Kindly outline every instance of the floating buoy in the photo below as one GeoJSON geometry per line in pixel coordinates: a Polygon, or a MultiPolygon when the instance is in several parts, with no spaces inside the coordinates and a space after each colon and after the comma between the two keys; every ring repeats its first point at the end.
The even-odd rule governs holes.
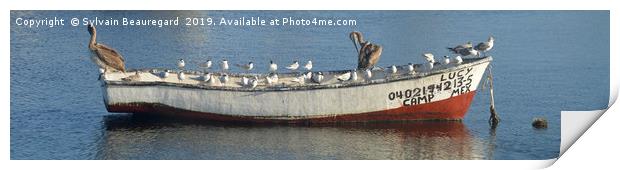
{"type": "Polygon", "coordinates": [[[539,129],[546,129],[548,127],[548,123],[546,119],[544,118],[540,118],[536,117],[538,118],[534,118],[532,124],[533,127],[539,129]]]}

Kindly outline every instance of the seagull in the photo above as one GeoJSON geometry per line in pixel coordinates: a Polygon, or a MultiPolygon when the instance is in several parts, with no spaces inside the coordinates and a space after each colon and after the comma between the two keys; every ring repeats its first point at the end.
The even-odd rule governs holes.
{"type": "Polygon", "coordinates": [[[235,65],[242,68],[246,71],[248,71],[252,70],[254,65],[253,66],[253,62],[249,62],[248,64],[242,65],[237,64],[235,65]]]}
{"type": "Polygon", "coordinates": [[[309,71],[310,70],[312,69],[313,65],[312,66],[312,62],[313,61],[309,60],[304,67],[305,69],[309,71]]]}
{"type": "Polygon", "coordinates": [[[324,78],[324,76],[322,72],[318,72],[317,74],[312,77],[312,79],[315,83],[319,83],[319,85],[324,78]]]}
{"type": "Polygon", "coordinates": [[[298,83],[303,85],[304,84],[306,79],[307,79],[305,75],[301,75],[297,77],[296,77],[291,80],[293,82],[298,82],[298,83]]]}
{"type": "Polygon", "coordinates": [[[366,69],[365,72],[365,76],[367,80],[370,80],[372,77],[372,73],[371,69],[366,69]]]}
{"type": "Polygon", "coordinates": [[[179,72],[178,76],[179,82],[185,79],[185,75],[184,72],[180,71],[182,72],[179,72]]]}
{"type": "Polygon", "coordinates": [[[336,78],[341,81],[346,81],[351,79],[351,72],[348,72],[337,76],[336,78]]]}
{"type": "Polygon", "coordinates": [[[393,74],[397,73],[397,67],[394,65],[393,64],[390,68],[390,72],[393,74]]]}
{"type": "Polygon", "coordinates": [[[88,31],[91,36],[88,47],[93,55],[90,59],[101,68],[103,68],[105,73],[109,69],[113,71],[118,71],[125,72],[125,61],[121,54],[114,49],[103,44],[96,42],[96,27],[92,24],[88,24],[88,31]]]}
{"type": "Polygon", "coordinates": [[[357,81],[358,77],[357,76],[357,70],[355,69],[351,71],[351,80],[353,81],[357,81]]]}
{"type": "Polygon", "coordinates": [[[163,79],[169,77],[169,70],[165,70],[161,72],[160,73],[160,77],[163,79]]]}
{"type": "Polygon", "coordinates": [[[179,59],[177,63],[177,67],[182,70],[184,69],[185,65],[185,61],[183,59],[179,59]]]}
{"type": "Polygon", "coordinates": [[[456,60],[456,64],[461,64],[463,62],[463,58],[462,60],[461,56],[457,55],[454,59],[456,60]]]}
{"type": "Polygon", "coordinates": [[[126,81],[138,81],[140,78],[139,71],[136,71],[135,75],[132,75],[121,79],[121,80],[126,81]]]}
{"type": "Polygon", "coordinates": [[[299,64],[298,61],[293,61],[295,62],[287,67],[286,68],[290,70],[294,70],[293,71],[298,69],[299,68],[299,64]]]}
{"type": "Polygon", "coordinates": [[[311,79],[312,77],[312,72],[307,72],[307,73],[303,75],[305,79],[311,79]]]}
{"type": "Polygon", "coordinates": [[[265,77],[267,81],[267,83],[271,85],[272,84],[274,84],[278,82],[278,78],[277,74],[273,73],[269,74],[271,75],[265,77]]]}
{"type": "Polygon", "coordinates": [[[206,62],[200,64],[200,68],[201,67],[206,70],[206,69],[210,69],[212,66],[212,62],[211,60],[207,60],[206,62]]]}
{"type": "Polygon", "coordinates": [[[493,48],[494,41],[494,37],[492,36],[489,37],[487,42],[482,42],[478,44],[474,47],[474,49],[481,52],[485,52],[485,53],[493,48]]]}
{"type": "Polygon", "coordinates": [[[423,56],[427,60],[429,65],[428,64],[428,69],[431,70],[432,70],[433,66],[435,62],[434,55],[430,53],[424,53],[423,56]]]}
{"type": "Polygon", "coordinates": [[[208,82],[210,79],[211,81],[212,75],[211,73],[207,73],[203,75],[202,78],[204,82],[208,82]]]}
{"type": "Polygon", "coordinates": [[[226,84],[229,80],[229,76],[227,74],[223,74],[220,79],[220,80],[222,84],[226,84]]]}
{"type": "Polygon", "coordinates": [[[252,88],[256,88],[258,84],[258,78],[256,75],[251,81],[250,79],[251,86],[252,88]]]}
{"type": "Polygon", "coordinates": [[[414,65],[412,63],[408,63],[407,67],[410,74],[414,74],[415,73],[414,69],[414,65]]]}
{"type": "Polygon", "coordinates": [[[221,67],[222,71],[227,71],[229,68],[228,62],[225,58],[221,63],[221,67]]]}
{"type": "Polygon", "coordinates": [[[467,48],[472,48],[473,46],[474,45],[470,42],[468,42],[465,44],[459,45],[455,47],[448,47],[447,49],[452,52],[456,54],[458,54],[465,50],[469,49],[467,48]]]}
{"type": "Polygon", "coordinates": [[[270,61],[269,70],[271,72],[276,72],[278,68],[277,64],[276,64],[272,61],[270,61]]]}
{"type": "Polygon", "coordinates": [[[243,86],[247,86],[251,83],[250,82],[249,78],[248,78],[244,76],[243,78],[242,76],[242,84],[243,86]]]}
{"type": "Polygon", "coordinates": [[[446,65],[448,65],[450,62],[450,57],[448,56],[444,56],[443,64],[446,65]]]}

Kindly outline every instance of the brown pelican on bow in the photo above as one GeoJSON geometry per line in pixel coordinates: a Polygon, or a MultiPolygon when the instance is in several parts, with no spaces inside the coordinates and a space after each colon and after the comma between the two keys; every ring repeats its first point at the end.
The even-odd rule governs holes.
{"type": "Polygon", "coordinates": [[[350,33],[350,38],[352,41],[356,49],[356,52],[358,52],[358,69],[365,69],[373,67],[378,61],[380,58],[382,50],[382,46],[370,43],[371,42],[366,41],[365,42],[361,33],[356,31],[354,31],[350,33]],[[359,50],[358,47],[358,43],[359,45],[359,50]]]}
{"type": "Polygon", "coordinates": [[[96,29],[93,24],[88,24],[88,30],[91,36],[89,44],[89,49],[96,55],[91,57],[92,60],[101,68],[102,68],[107,72],[108,70],[125,72],[125,68],[124,59],[117,51],[105,45],[96,42],[96,29]]]}

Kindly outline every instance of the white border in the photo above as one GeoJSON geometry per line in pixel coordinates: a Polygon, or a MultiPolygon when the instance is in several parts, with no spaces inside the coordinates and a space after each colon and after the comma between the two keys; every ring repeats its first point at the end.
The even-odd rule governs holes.
{"type": "MultiPolygon", "coordinates": [[[[611,47],[617,47],[618,36],[614,31],[618,29],[618,6],[614,6],[611,0],[598,0],[578,1],[574,0],[560,1],[518,0],[489,2],[485,0],[451,1],[443,0],[421,1],[414,2],[408,1],[389,2],[385,1],[365,1],[343,2],[331,0],[317,0],[301,2],[268,0],[243,2],[238,0],[230,0],[219,2],[210,2],[204,1],[196,2],[181,0],[162,2],[153,2],[148,0],[128,1],[109,0],[105,1],[87,1],[67,2],[22,0],[8,2],[2,1],[3,16],[0,20],[3,25],[1,34],[2,44],[0,52],[4,55],[0,66],[4,69],[1,74],[4,80],[1,93],[2,111],[5,115],[5,121],[1,122],[5,138],[0,142],[3,161],[10,160],[10,103],[9,99],[10,81],[10,52],[9,48],[10,40],[10,14],[9,10],[51,9],[66,10],[81,10],[104,9],[124,10],[147,9],[161,10],[165,9],[202,10],[248,10],[252,9],[279,10],[306,10],[310,9],[333,10],[353,9],[358,10],[378,9],[417,10],[512,10],[517,9],[540,10],[611,10],[611,47]]],[[[320,162],[310,161],[247,161],[242,163],[235,161],[152,161],[145,162],[125,161],[10,161],[2,163],[3,167],[10,166],[12,170],[17,168],[58,169],[87,169],[131,168],[165,169],[196,168],[226,168],[231,167],[253,169],[258,167],[269,168],[305,169],[310,167],[314,169],[319,168],[373,169],[412,168],[454,168],[473,167],[490,169],[505,168],[523,169],[540,168],[550,164],[555,160],[545,160],[541,161],[324,161],[320,162]]],[[[612,106],[608,112],[585,133],[583,137],[569,149],[552,168],[597,167],[617,167],[613,162],[618,149],[614,144],[618,143],[617,137],[618,122],[618,106],[612,106]]],[[[610,105],[617,99],[618,91],[618,59],[611,57],[611,92],[610,105]]],[[[611,56],[618,56],[615,48],[611,48],[611,56]]]]}

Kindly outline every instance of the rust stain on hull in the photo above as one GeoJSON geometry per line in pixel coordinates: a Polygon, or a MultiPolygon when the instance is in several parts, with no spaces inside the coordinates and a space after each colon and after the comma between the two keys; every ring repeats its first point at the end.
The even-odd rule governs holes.
{"type": "Polygon", "coordinates": [[[410,106],[405,106],[393,109],[371,112],[341,115],[336,115],[317,117],[271,117],[241,116],[227,115],[215,113],[198,112],[184,109],[176,108],[156,103],[128,103],[107,105],[106,107],[109,112],[122,112],[147,115],[150,114],[180,117],[199,118],[216,121],[237,122],[272,123],[322,123],[345,122],[362,122],[385,121],[398,121],[421,120],[459,120],[463,119],[475,95],[475,90],[467,93],[436,102],[410,106]]]}

